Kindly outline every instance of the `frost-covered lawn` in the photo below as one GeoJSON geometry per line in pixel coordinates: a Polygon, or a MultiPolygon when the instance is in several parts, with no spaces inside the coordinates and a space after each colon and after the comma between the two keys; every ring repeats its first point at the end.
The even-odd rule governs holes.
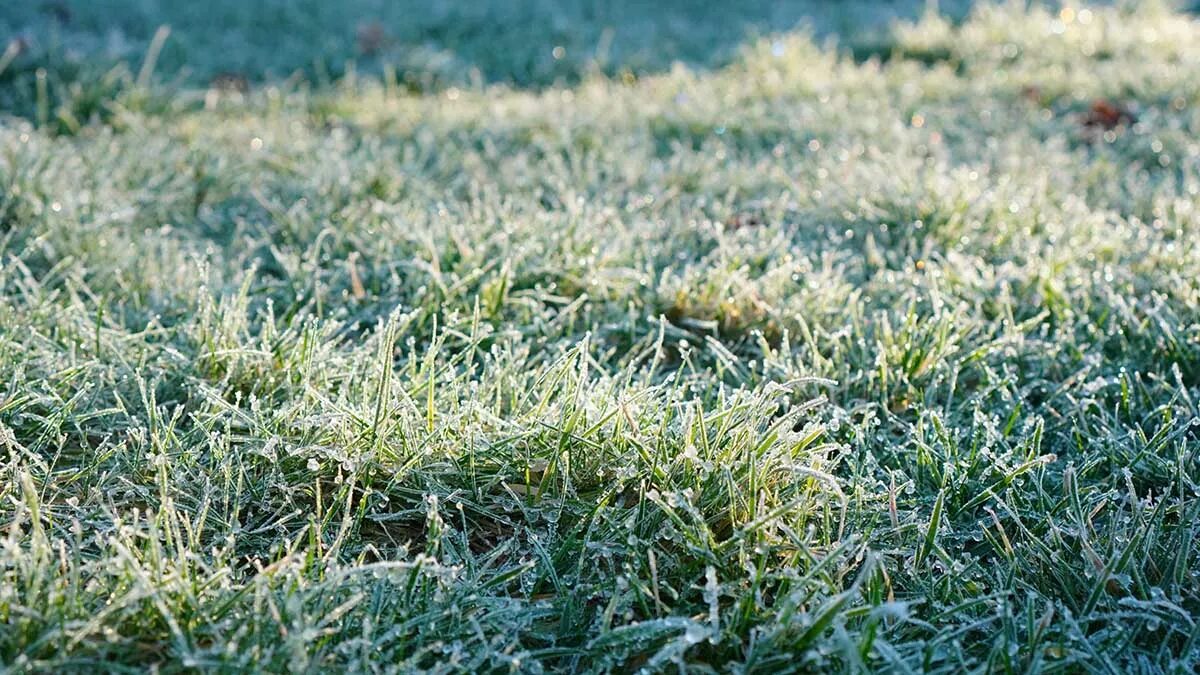
{"type": "Polygon", "coordinates": [[[9,47],[0,63],[0,670],[327,671],[1006,671],[1193,672],[1200,656],[1200,20],[1147,2],[1137,8],[987,6],[938,17],[902,3],[848,3],[840,9],[751,3],[743,12],[763,36],[748,38],[734,6],[694,12],[674,1],[633,16],[584,3],[438,11],[410,25],[399,9],[312,2],[214,3],[218,28],[198,28],[202,4],[114,1],[0,7],[9,47]],[[811,10],[812,30],[785,30],[811,10]],[[526,37],[526,10],[545,25],[526,37]]]}

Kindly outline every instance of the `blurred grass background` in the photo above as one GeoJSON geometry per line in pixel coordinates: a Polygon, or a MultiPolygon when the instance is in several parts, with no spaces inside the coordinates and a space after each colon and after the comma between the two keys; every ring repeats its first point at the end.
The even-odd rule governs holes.
{"type": "Polygon", "coordinates": [[[726,64],[749,37],[806,26],[819,35],[858,39],[878,33],[895,19],[914,18],[928,9],[961,17],[970,5],[966,0],[898,0],[695,2],[684,0],[600,2],[596,0],[485,2],[350,0],[276,0],[185,3],[162,0],[36,0],[0,7],[0,33],[25,42],[31,54],[95,65],[123,59],[140,60],[159,26],[170,26],[172,35],[159,56],[158,68],[199,84],[232,73],[252,79],[287,77],[299,72],[313,78],[342,76],[354,64],[374,69],[389,62],[411,70],[428,70],[437,75],[529,86],[573,79],[595,67],[611,74],[626,70],[637,73],[666,69],[675,61],[710,67],[726,64]]]}
{"type": "Polygon", "coordinates": [[[106,117],[108,103],[137,85],[139,76],[179,88],[243,88],[265,81],[322,86],[358,73],[387,78],[410,91],[497,84],[531,88],[574,83],[591,73],[630,77],[664,71],[677,61],[695,69],[726,66],[745,42],[767,34],[800,29],[870,54],[883,50],[888,26],[898,20],[915,18],[930,10],[961,18],[971,6],[968,0],[848,0],[844,2],[750,0],[739,3],[667,1],[521,0],[510,2],[276,0],[187,3],[164,0],[33,0],[0,6],[0,36],[6,48],[0,60],[0,111],[30,117],[66,118],[61,127],[70,129],[95,116],[106,117]]]}

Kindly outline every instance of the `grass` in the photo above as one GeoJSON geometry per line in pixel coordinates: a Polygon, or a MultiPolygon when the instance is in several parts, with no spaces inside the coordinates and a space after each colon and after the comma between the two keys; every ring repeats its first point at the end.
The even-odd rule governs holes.
{"type": "Polygon", "coordinates": [[[1194,672],[1200,651],[1200,19],[1170,7],[980,5],[964,17],[886,3],[881,28],[868,2],[824,9],[809,29],[789,30],[811,6],[746,10],[762,36],[729,30],[733,10],[644,9],[611,32],[611,61],[599,46],[613,17],[587,3],[441,8],[406,28],[397,9],[337,10],[332,3],[215,4],[233,36],[277,29],[281,41],[205,51],[226,33],[181,4],[117,1],[0,9],[0,25],[24,36],[0,75],[0,573],[0,670],[23,671],[578,671],[1194,672]],[[317,25],[349,27],[378,13],[390,53],[356,53],[351,31],[324,43],[317,25]],[[526,12],[562,33],[510,34],[526,12]],[[665,25],[687,38],[659,49],[650,36],[665,25]],[[571,37],[565,65],[545,48],[571,37]],[[495,35],[516,46],[490,56],[495,35]]]}

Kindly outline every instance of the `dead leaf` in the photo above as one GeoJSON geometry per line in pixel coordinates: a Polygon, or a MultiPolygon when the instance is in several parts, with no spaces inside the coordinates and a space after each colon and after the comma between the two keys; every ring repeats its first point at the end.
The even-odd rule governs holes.
{"type": "Polygon", "coordinates": [[[1109,131],[1121,126],[1128,126],[1137,122],[1136,117],[1130,108],[1125,104],[1104,99],[1096,99],[1091,105],[1088,112],[1084,115],[1082,123],[1085,128],[1109,131]]]}
{"type": "Polygon", "coordinates": [[[765,221],[757,215],[749,214],[736,214],[725,220],[725,228],[732,230],[738,230],[747,228],[758,227],[764,225],[765,221]]]}
{"type": "Polygon", "coordinates": [[[536,498],[539,494],[539,490],[537,486],[529,486],[519,483],[505,482],[504,485],[507,489],[516,494],[524,496],[532,496],[536,498]]]}

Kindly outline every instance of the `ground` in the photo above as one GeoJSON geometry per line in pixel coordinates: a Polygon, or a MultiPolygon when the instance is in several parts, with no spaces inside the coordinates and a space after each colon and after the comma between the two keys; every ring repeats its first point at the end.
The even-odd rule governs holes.
{"type": "Polygon", "coordinates": [[[103,1],[5,4],[0,16],[0,298],[0,670],[35,671],[831,672],[1195,672],[1200,656],[1200,20],[1180,7],[900,2],[698,4],[680,3],[388,3],[103,1]]]}

